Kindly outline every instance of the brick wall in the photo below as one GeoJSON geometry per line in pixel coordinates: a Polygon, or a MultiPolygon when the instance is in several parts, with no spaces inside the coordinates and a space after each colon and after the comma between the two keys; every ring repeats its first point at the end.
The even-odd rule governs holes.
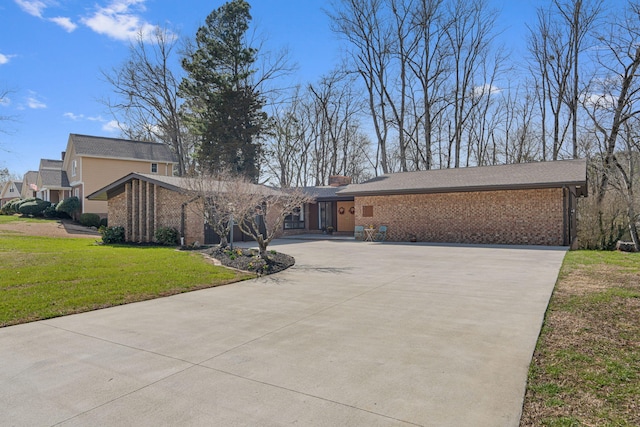
{"type": "MultiPolygon", "coordinates": [[[[125,185],[125,191],[109,199],[108,204],[109,226],[121,226],[125,228],[125,240],[135,242],[150,242],[155,241],[154,234],[157,227],[171,227],[180,231],[182,226],[182,204],[189,201],[192,197],[140,180],[133,180],[125,185]]],[[[201,210],[188,205],[185,211],[185,244],[189,245],[195,242],[204,243],[204,226],[201,210]]]]}
{"type": "Polygon", "coordinates": [[[356,225],[388,225],[387,239],[393,241],[409,241],[413,235],[418,241],[435,242],[501,244],[563,245],[563,200],[562,189],[539,189],[537,190],[520,190],[381,196],[364,196],[355,198],[356,225]],[[363,217],[363,209],[366,206],[373,206],[373,217],[363,217]]]}
{"type": "Polygon", "coordinates": [[[108,202],[108,226],[120,226],[126,228],[127,224],[127,196],[126,192],[122,192],[114,197],[110,198],[108,202]]]}

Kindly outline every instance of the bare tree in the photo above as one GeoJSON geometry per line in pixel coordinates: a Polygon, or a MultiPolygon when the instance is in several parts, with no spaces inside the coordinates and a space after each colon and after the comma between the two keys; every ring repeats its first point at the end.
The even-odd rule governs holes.
{"type": "Polygon", "coordinates": [[[567,150],[573,158],[578,158],[578,133],[581,64],[580,59],[582,54],[588,47],[602,9],[602,0],[554,0],[549,7],[538,9],[536,26],[529,28],[528,48],[532,56],[532,72],[541,94],[538,98],[540,103],[543,144],[543,159],[547,160],[547,112],[551,112],[552,144],[551,160],[556,160],[560,157],[569,132],[571,132],[571,147],[567,150]]]}
{"type": "MultiPolygon", "coordinates": [[[[632,175],[634,171],[633,163],[635,158],[631,151],[638,146],[633,142],[638,135],[635,131],[640,115],[640,5],[632,2],[623,16],[616,16],[599,38],[600,47],[597,51],[596,60],[600,67],[601,72],[593,77],[589,89],[589,94],[584,97],[583,104],[592,123],[593,137],[599,142],[602,165],[598,170],[596,202],[600,236],[606,236],[606,220],[603,216],[605,198],[611,183],[617,177],[624,183],[616,186],[629,201],[635,200],[632,175]],[[620,156],[628,156],[627,162],[620,161],[620,156]],[[632,166],[624,170],[624,162],[632,166]]],[[[628,203],[627,216],[629,226],[634,227],[637,220],[632,203],[628,203]]],[[[632,230],[633,237],[637,242],[637,230],[632,230]]]]}
{"type": "Polygon", "coordinates": [[[194,197],[189,205],[191,209],[196,209],[195,213],[202,216],[206,222],[220,238],[220,247],[228,246],[228,237],[234,224],[245,234],[255,239],[258,244],[261,256],[266,255],[267,248],[271,241],[282,233],[285,217],[312,200],[299,189],[280,190],[252,183],[245,177],[225,172],[215,175],[205,174],[188,177],[188,191],[194,197]]]}
{"type": "Polygon", "coordinates": [[[238,226],[243,233],[252,237],[258,243],[260,256],[265,258],[268,246],[276,237],[281,235],[285,219],[289,215],[293,214],[305,204],[311,202],[312,198],[303,193],[301,189],[276,190],[263,186],[254,185],[245,180],[236,180],[231,184],[233,197],[232,207],[238,226]]]}
{"type": "Polygon", "coordinates": [[[383,173],[391,172],[388,163],[389,112],[388,97],[385,92],[390,85],[389,80],[392,36],[383,16],[384,0],[336,0],[332,2],[334,12],[329,13],[332,30],[343,37],[348,41],[350,46],[348,55],[353,69],[361,78],[366,88],[367,100],[377,141],[377,153],[375,167],[376,172],[380,166],[383,173]]]}
{"type": "Polygon", "coordinates": [[[182,102],[178,95],[179,76],[175,76],[174,69],[179,69],[175,57],[176,35],[167,29],[157,28],[152,35],[151,41],[145,34],[139,33],[129,50],[129,57],[123,65],[108,72],[103,72],[103,76],[112,87],[116,95],[115,99],[108,98],[103,101],[123,124],[123,130],[129,137],[162,142],[171,146],[178,160],[178,175],[184,175],[189,168],[189,161],[192,149],[179,113],[182,102]]]}
{"type": "MultiPolygon", "coordinates": [[[[4,125],[8,122],[12,122],[16,120],[15,116],[8,115],[4,115],[0,114],[0,133],[6,134],[10,132],[4,125]]],[[[10,100],[9,99],[9,95],[13,92],[7,89],[2,89],[4,90],[0,90],[0,107],[4,106],[9,104],[10,100]]]]}

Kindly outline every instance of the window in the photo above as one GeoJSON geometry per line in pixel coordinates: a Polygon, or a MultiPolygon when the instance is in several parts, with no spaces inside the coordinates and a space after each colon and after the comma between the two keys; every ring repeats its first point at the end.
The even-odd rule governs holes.
{"type": "Polygon", "coordinates": [[[73,191],[73,195],[76,197],[80,198],[80,189],[78,188],[74,188],[73,191]]]}
{"type": "Polygon", "coordinates": [[[156,163],[152,163],[151,166],[151,173],[158,173],[158,164],[156,163]]]}
{"type": "Polygon", "coordinates": [[[362,209],[362,216],[365,217],[373,217],[373,206],[363,206],[362,209]]]}
{"type": "Polygon", "coordinates": [[[72,176],[76,176],[77,170],[77,160],[73,160],[72,163],[72,169],[71,174],[72,176]]]}
{"type": "Polygon", "coordinates": [[[284,229],[305,229],[304,216],[304,209],[301,207],[295,209],[294,212],[286,216],[284,222],[284,229]]]}
{"type": "Polygon", "coordinates": [[[9,186],[9,191],[10,193],[14,192],[14,189],[12,185],[10,188],[9,186]]]}

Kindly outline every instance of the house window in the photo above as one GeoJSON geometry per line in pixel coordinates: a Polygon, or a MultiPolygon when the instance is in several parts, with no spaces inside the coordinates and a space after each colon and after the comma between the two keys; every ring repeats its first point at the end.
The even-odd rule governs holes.
{"type": "Polygon", "coordinates": [[[362,209],[362,216],[365,217],[373,217],[373,206],[369,206],[363,206],[362,209]]]}
{"type": "Polygon", "coordinates": [[[14,191],[13,187],[10,187],[9,190],[10,193],[14,192],[14,191]]]}
{"type": "Polygon", "coordinates": [[[72,176],[76,176],[77,170],[77,160],[73,160],[72,163],[72,167],[71,174],[72,176]]]}
{"type": "Polygon", "coordinates": [[[152,163],[151,166],[151,173],[158,173],[158,164],[156,163],[152,163]]]}
{"type": "Polygon", "coordinates": [[[304,211],[303,207],[295,208],[294,212],[286,216],[284,222],[284,229],[305,229],[304,216],[304,211]]]}
{"type": "Polygon", "coordinates": [[[73,192],[73,196],[80,198],[78,197],[80,197],[80,193],[79,188],[74,188],[73,192]]]}

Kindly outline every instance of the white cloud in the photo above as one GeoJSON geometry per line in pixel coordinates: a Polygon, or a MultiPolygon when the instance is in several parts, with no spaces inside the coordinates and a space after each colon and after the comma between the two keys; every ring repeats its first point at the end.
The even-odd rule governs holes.
{"type": "Polygon", "coordinates": [[[586,105],[597,108],[614,108],[617,102],[616,98],[610,94],[589,94],[584,96],[583,101],[586,105]]]}
{"type": "Polygon", "coordinates": [[[0,97],[0,106],[1,106],[5,107],[10,105],[11,104],[11,100],[9,97],[5,96],[4,97],[0,97]]]}
{"type": "Polygon", "coordinates": [[[2,65],[8,63],[13,56],[14,55],[5,55],[0,53],[0,65],[2,65]]]}
{"type": "Polygon", "coordinates": [[[474,87],[473,92],[473,96],[474,98],[481,97],[487,95],[500,93],[501,91],[502,90],[497,87],[489,84],[485,84],[483,85],[474,87]]]}
{"type": "Polygon", "coordinates": [[[70,33],[74,31],[77,27],[77,24],[73,23],[70,18],[66,17],[56,17],[52,18],[49,18],[49,22],[50,21],[55,23],[70,33]]]}
{"type": "Polygon", "coordinates": [[[35,109],[43,109],[47,108],[47,106],[44,102],[39,99],[38,94],[32,91],[29,91],[29,95],[26,99],[26,104],[28,108],[35,109]]]}
{"type": "Polygon", "coordinates": [[[121,131],[121,127],[118,121],[116,120],[112,120],[102,125],[102,130],[103,130],[110,133],[116,133],[121,131]]]}
{"type": "Polygon", "coordinates": [[[48,5],[44,1],[40,0],[14,0],[17,5],[25,12],[33,16],[37,17],[42,18],[42,14],[45,8],[46,9],[48,5]]]}
{"type": "Polygon", "coordinates": [[[71,112],[66,112],[62,115],[65,117],[70,119],[74,121],[82,120],[84,117],[84,115],[83,114],[77,115],[71,112]]]}
{"type": "Polygon", "coordinates": [[[47,105],[41,101],[36,98],[32,97],[28,97],[27,100],[27,104],[29,108],[34,109],[43,109],[47,108],[47,105]]]}
{"type": "Polygon", "coordinates": [[[113,0],[107,7],[99,7],[92,16],[82,19],[83,23],[97,33],[102,34],[117,40],[128,41],[136,37],[139,33],[151,35],[156,27],[143,20],[136,12],[141,12],[145,10],[144,3],[147,0],[113,0]]]}

